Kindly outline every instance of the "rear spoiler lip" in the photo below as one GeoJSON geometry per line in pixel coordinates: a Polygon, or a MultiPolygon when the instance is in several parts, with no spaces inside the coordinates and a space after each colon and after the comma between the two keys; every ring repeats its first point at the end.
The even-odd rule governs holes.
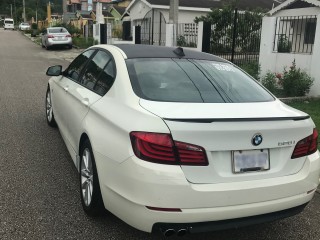
{"type": "Polygon", "coordinates": [[[286,117],[272,117],[252,118],[198,118],[171,118],[163,118],[164,120],[169,121],[180,122],[199,123],[204,123],[223,122],[249,122],[260,121],[258,122],[265,121],[291,121],[289,120],[295,121],[299,121],[308,119],[311,117],[308,115],[306,116],[286,117]]]}

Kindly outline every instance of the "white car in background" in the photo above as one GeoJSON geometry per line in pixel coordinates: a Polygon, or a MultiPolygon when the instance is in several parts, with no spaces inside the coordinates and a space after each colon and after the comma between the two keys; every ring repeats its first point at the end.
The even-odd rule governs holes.
{"type": "Polygon", "coordinates": [[[177,48],[137,45],[97,45],[84,51],[63,72],[61,66],[50,67],[47,72],[50,78],[46,95],[46,113],[49,126],[58,126],[73,161],[79,172],[79,183],[84,211],[91,216],[103,213],[105,208],[124,221],[137,229],[148,232],[160,232],[167,236],[237,227],[279,219],[299,213],[313,197],[319,183],[320,167],[320,155],[317,149],[318,133],[310,116],[286,105],[271,94],[256,81],[234,65],[213,55],[177,48]]]}
{"type": "Polygon", "coordinates": [[[14,20],[11,18],[5,18],[4,21],[4,30],[5,30],[9,29],[14,30],[14,20]]]}
{"type": "Polygon", "coordinates": [[[23,22],[19,24],[19,30],[23,31],[28,30],[32,29],[31,28],[29,23],[23,22]]]}
{"type": "Polygon", "coordinates": [[[67,46],[70,50],[72,47],[72,37],[71,35],[66,28],[62,27],[50,27],[45,29],[44,29],[42,33],[41,34],[41,43],[44,48],[48,49],[54,46],[67,46]]]}

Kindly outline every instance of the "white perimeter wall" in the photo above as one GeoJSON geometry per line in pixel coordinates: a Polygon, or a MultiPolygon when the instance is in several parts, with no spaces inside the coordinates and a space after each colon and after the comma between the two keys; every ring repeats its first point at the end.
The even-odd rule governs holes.
{"type": "Polygon", "coordinates": [[[264,17],[263,20],[261,40],[260,51],[260,56],[259,61],[261,68],[261,76],[263,76],[269,71],[277,73],[283,72],[284,66],[288,69],[294,60],[295,60],[297,66],[305,71],[314,78],[314,83],[310,91],[309,96],[320,96],[320,30],[320,9],[317,8],[318,12],[312,7],[312,11],[308,11],[304,10],[298,14],[296,9],[292,11],[286,10],[286,15],[282,12],[277,14],[277,16],[289,16],[313,15],[317,12],[317,27],[313,52],[312,54],[283,53],[273,52],[274,42],[274,38],[276,23],[276,17],[264,17]]]}
{"type": "MultiPolygon", "coordinates": [[[[130,16],[131,20],[135,25],[135,23],[139,23],[139,20],[142,20],[147,13],[151,10],[151,8],[142,2],[140,1],[138,2],[137,2],[131,7],[130,12],[130,16]]],[[[179,10],[179,14],[178,21],[180,23],[193,23],[195,18],[195,17],[199,17],[207,14],[209,11],[204,10],[202,11],[193,11],[179,10]]],[[[156,11],[160,11],[164,16],[167,24],[168,22],[169,24],[169,6],[168,9],[162,9],[164,8],[158,9],[153,9],[156,11]]]]}

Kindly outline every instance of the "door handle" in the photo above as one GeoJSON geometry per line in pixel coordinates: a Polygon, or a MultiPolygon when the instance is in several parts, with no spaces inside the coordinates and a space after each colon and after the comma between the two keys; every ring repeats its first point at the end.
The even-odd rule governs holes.
{"type": "Polygon", "coordinates": [[[65,92],[68,92],[69,87],[67,86],[65,87],[64,88],[65,92]]]}
{"type": "Polygon", "coordinates": [[[87,98],[84,99],[80,102],[87,107],[89,106],[89,99],[87,98]]]}

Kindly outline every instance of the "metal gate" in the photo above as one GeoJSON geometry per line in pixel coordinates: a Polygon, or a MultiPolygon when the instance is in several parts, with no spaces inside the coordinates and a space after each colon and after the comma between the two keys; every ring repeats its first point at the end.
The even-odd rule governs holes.
{"type": "Polygon", "coordinates": [[[236,8],[235,10],[225,14],[214,23],[211,26],[210,52],[226,59],[240,66],[253,62],[258,62],[259,56],[261,34],[262,22],[262,15],[257,13],[251,13],[247,11],[238,12],[236,8]]]}
{"type": "Polygon", "coordinates": [[[142,21],[141,28],[141,44],[154,45],[159,45],[163,46],[165,45],[166,37],[166,23],[165,19],[163,15],[160,11],[152,9],[147,13],[142,21]]]}

